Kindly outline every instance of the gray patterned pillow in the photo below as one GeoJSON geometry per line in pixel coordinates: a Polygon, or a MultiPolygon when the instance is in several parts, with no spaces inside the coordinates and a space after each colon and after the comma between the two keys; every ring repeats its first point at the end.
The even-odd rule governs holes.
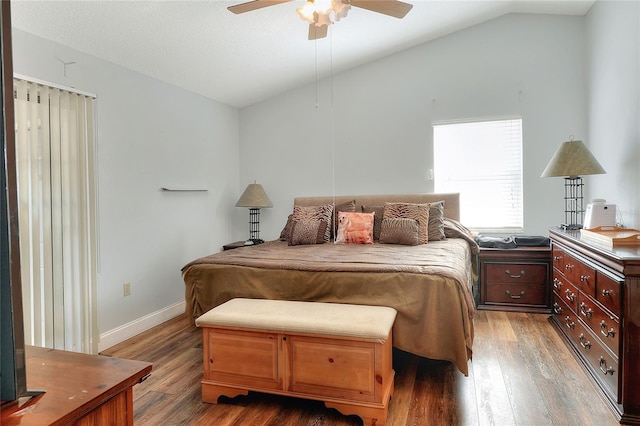
{"type": "Polygon", "coordinates": [[[429,204],[428,236],[428,241],[439,241],[445,239],[444,220],[444,207],[445,203],[443,199],[442,201],[434,202],[429,204]]]}
{"type": "MultiPolygon", "coordinates": [[[[292,221],[308,220],[324,221],[328,224],[332,223],[333,209],[333,204],[325,204],[327,205],[315,206],[294,206],[292,221]]],[[[331,227],[327,226],[325,231],[324,242],[329,242],[331,237],[331,227]]]]}
{"type": "Polygon", "coordinates": [[[371,213],[371,212],[375,213],[374,219],[374,223],[373,232],[374,241],[378,241],[380,238],[381,225],[383,218],[384,206],[366,206],[362,205],[361,209],[363,213],[371,213]]]}
{"type": "Polygon", "coordinates": [[[407,203],[385,203],[384,208],[383,220],[389,218],[408,218],[417,220],[419,227],[419,240],[420,244],[426,244],[428,241],[429,205],[428,203],[423,204],[407,203]]]}
{"type": "Polygon", "coordinates": [[[303,245],[320,244],[324,243],[325,233],[328,226],[327,222],[323,220],[320,221],[316,220],[299,220],[292,222],[291,233],[288,239],[289,245],[293,246],[298,245],[303,245]]]}
{"type": "Polygon", "coordinates": [[[414,245],[420,244],[419,239],[419,223],[417,220],[409,218],[384,218],[381,225],[380,243],[391,244],[414,245]]]}

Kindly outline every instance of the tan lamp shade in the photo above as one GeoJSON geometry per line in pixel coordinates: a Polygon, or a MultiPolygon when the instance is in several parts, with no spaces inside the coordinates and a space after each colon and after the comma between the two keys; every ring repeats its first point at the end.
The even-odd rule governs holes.
{"type": "Polygon", "coordinates": [[[571,140],[563,142],[555,153],[542,173],[541,177],[566,177],[575,178],[579,176],[607,173],[584,144],[579,140],[571,140]]]}
{"type": "Polygon", "coordinates": [[[261,184],[253,183],[249,184],[235,205],[237,207],[262,208],[268,208],[273,207],[272,203],[265,192],[261,184]]]}

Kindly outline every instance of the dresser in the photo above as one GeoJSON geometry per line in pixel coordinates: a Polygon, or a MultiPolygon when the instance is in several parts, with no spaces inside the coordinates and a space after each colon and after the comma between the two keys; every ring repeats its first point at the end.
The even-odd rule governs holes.
{"type": "Polygon", "coordinates": [[[551,251],[550,246],[544,247],[521,247],[509,249],[481,248],[479,253],[480,299],[477,309],[549,313],[551,304],[551,293],[549,284],[551,275],[551,251]]]}
{"type": "Polygon", "coordinates": [[[26,346],[26,359],[27,385],[30,390],[42,390],[46,392],[18,404],[9,403],[3,404],[0,424],[28,426],[55,425],[133,425],[133,386],[147,378],[152,371],[152,364],[146,362],[36,347],[26,346]]]}
{"type": "Polygon", "coordinates": [[[609,406],[624,424],[640,424],[640,248],[631,246],[608,249],[583,240],[579,231],[570,231],[554,228],[550,230],[553,268],[552,286],[553,290],[553,308],[551,321],[586,372],[593,380],[609,406]]]}

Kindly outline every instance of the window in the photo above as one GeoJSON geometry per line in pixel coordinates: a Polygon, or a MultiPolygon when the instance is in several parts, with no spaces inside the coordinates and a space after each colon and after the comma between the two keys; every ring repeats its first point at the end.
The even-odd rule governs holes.
{"type": "Polygon", "coordinates": [[[522,150],[522,118],[434,124],[434,180],[436,192],[460,192],[461,223],[479,232],[498,233],[517,233],[523,231],[522,150]]]}
{"type": "Polygon", "coordinates": [[[80,352],[97,353],[98,333],[95,305],[96,291],[96,238],[94,164],[94,97],[20,78],[14,78],[17,194],[25,343],[32,345],[80,352]]]}

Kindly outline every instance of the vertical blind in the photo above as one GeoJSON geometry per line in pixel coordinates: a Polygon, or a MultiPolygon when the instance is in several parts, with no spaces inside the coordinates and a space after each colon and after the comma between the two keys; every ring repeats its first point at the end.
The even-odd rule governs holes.
{"type": "Polygon", "coordinates": [[[510,119],[434,124],[434,184],[436,192],[459,192],[461,196],[461,220],[463,224],[479,232],[513,233],[523,232],[522,126],[522,118],[510,119]]]}
{"type": "Polygon", "coordinates": [[[94,98],[73,92],[20,79],[14,79],[16,150],[19,226],[25,338],[26,344],[80,352],[97,353],[98,336],[95,307],[96,293],[96,245],[94,161],[94,98]]]}

